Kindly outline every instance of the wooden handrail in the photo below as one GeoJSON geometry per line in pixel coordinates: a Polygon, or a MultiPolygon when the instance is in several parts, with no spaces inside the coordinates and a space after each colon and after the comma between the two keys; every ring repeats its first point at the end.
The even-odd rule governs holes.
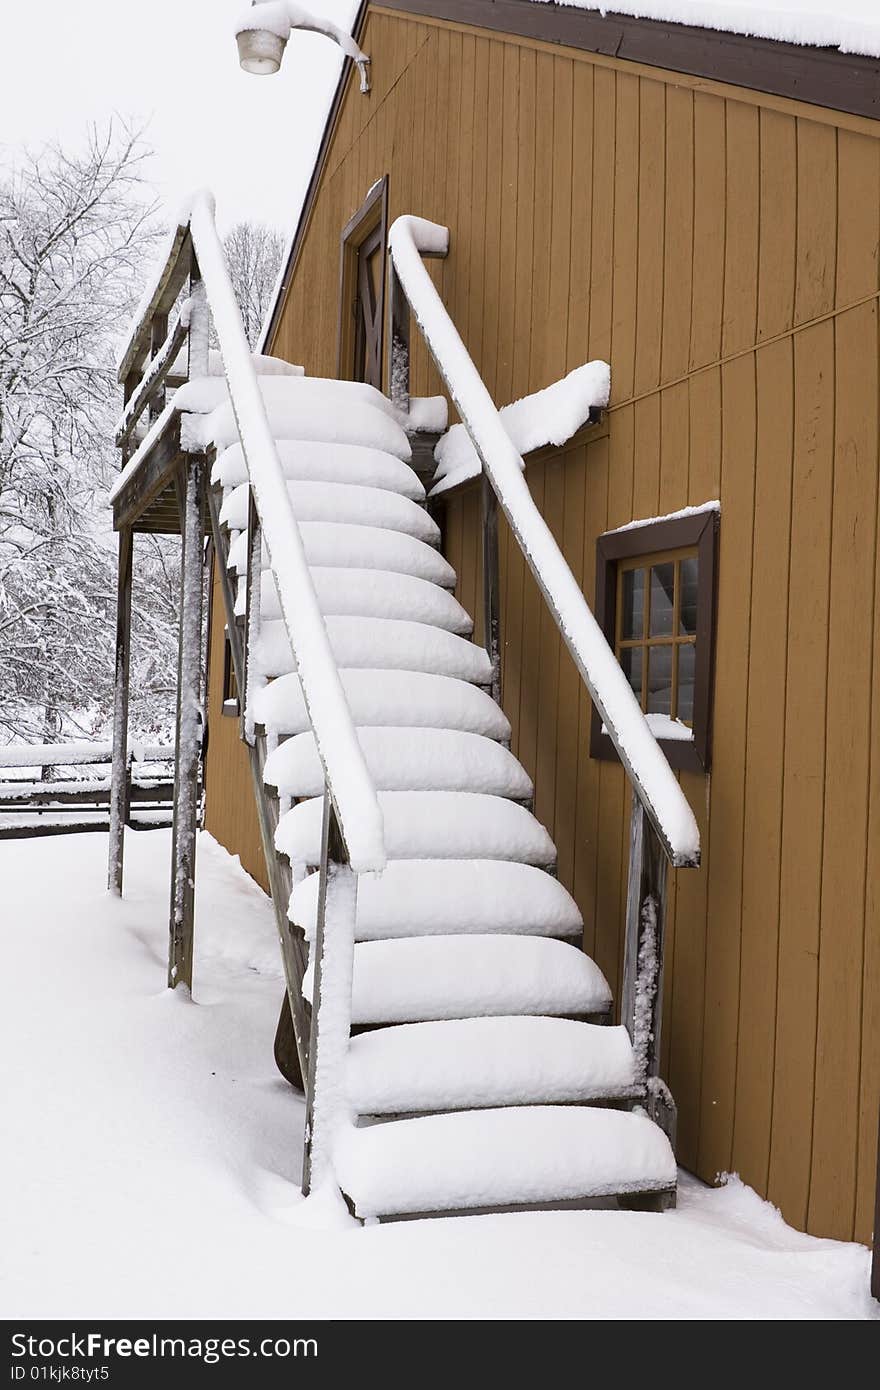
{"type": "MultiPolygon", "coordinates": [[[[477,370],[422,261],[423,255],[444,256],[448,248],[448,229],[420,218],[407,216],[396,219],[388,236],[392,269],[480,459],[484,473],[618,753],[632,787],[670,863],[679,869],[699,866],[699,833],[693,812],[649,726],[629,684],[525,482],[524,465],[477,370]]],[[[390,335],[399,352],[404,350],[405,334],[397,322],[390,335]]],[[[392,283],[391,306],[400,303],[397,285],[392,283]]]]}
{"type": "Polygon", "coordinates": [[[169,313],[189,273],[192,249],[189,234],[188,219],[179,220],[168,238],[164,251],[146,287],[130,333],[119,358],[117,380],[124,385],[130,376],[138,371],[151,350],[154,318],[169,313]]]}
{"type": "Polygon", "coordinates": [[[336,665],[246,337],[226,267],[225,257],[214,221],[213,207],[206,194],[195,196],[189,225],[194,249],[213,316],[228,387],[284,621],[292,649],[327,786],[353,868],[358,872],[380,872],[385,866],[383,818],[376,791],[361,748],[336,665]]]}

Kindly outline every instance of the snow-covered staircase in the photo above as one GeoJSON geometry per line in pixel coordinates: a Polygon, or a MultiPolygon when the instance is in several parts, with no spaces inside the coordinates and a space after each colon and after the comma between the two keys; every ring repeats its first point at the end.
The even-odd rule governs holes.
{"type": "Polygon", "coordinates": [[[204,509],[207,502],[256,805],[287,987],[276,1044],[280,1069],[306,1093],[303,1191],[340,1187],[353,1213],[365,1218],[545,1205],[604,1197],[663,1206],[675,1198],[674,1105],[658,1074],[666,870],[699,864],[699,836],[693,814],[523,477],[523,463],[420,258],[446,254],[448,231],[416,218],[399,218],[389,233],[391,400],[366,384],[308,379],[297,368],[250,353],[208,197],[199,193],[178,223],[119,363],[126,404],[117,437],[126,463],[111,494],[121,547],[109,883],[121,892],[132,524],[181,531],[183,575],[168,981],[191,985],[200,743],[198,718],[204,509]],[[633,790],[620,1027],[612,1026],[609,984],[580,947],[583,925],[577,906],[555,875],[555,844],[532,813],[532,782],[509,748],[510,727],[496,699],[500,674],[496,524],[501,511],[605,726],[633,790]],[[440,427],[427,402],[410,403],[408,391],[410,309],[456,405],[482,482],[485,649],[476,644],[411,455],[415,434],[440,427]],[[164,394],[185,343],[188,379],[168,402],[164,394]],[[209,350],[209,311],[219,340],[225,383],[209,350]],[[188,279],[188,296],[168,321],[188,279]]]}
{"type": "MultiPolygon", "coordinates": [[[[439,550],[440,531],[426,510],[424,487],[408,463],[411,445],[389,400],[366,386],[294,378],[263,383],[269,418],[342,681],[382,810],[388,868],[359,882],[346,1087],[356,1124],[340,1138],[335,1156],[337,1179],[357,1216],[380,1216],[552,1202],[608,1195],[674,1192],[675,1166],[668,1139],[646,1115],[627,1109],[645,1096],[627,1029],[610,1025],[611,992],[598,966],[580,948],[583,925],[577,905],[553,874],[557,851],[531,810],[532,781],[509,749],[510,724],[488,693],[493,671],[486,651],[469,639],[474,624],[454,596],[455,574],[439,550]],[[360,443],[340,441],[338,420],[356,405],[360,443]]],[[[324,777],[265,553],[258,627],[251,633],[251,717],[270,748],[263,778],[281,804],[274,844],[293,868],[290,920],[314,946],[318,912],[324,777]]],[[[218,453],[213,476],[224,497],[219,517],[229,539],[227,562],[238,578],[238,613],[245,613],[248,545],[246,469],[231,408],[226,406],[210,422],[218,453]]]]}

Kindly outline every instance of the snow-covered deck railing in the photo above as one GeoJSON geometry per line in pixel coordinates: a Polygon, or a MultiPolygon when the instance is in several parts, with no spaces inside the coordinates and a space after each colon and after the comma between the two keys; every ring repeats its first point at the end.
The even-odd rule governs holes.
{"type": "Polygon", "coordinates": [[[699,862],[699,832],[693,812],[647,722],[627,680],[543,517],[534,503],[525,480],[523,462],[422,261],[422,255],[444,256],[448,249],[448,229],[420,218],[407,216],[397,218],[390,231],[389,246],[394,271],[480,459],[485,474],[606,727],[638,799],[670,862],[676,867],[695,867],[699,862]]]}
{"type": "Polygon", "coordinates": [[[278,594],[280,608],[291,645],[317,747],[352,869],[357,873],[383,870],[385,863],[383,824],[378,798],[359,743],[332,651],[277,451],[215,225],[212,200],[203,193],[194,198],[189,222],[193,244],[220,346],[232,404],[247,465],[253,495],[278,594]]]}
{"type": "MultiPolygon", "coordinates": [[[[10,744],[0,747],[0,839],[41,832],[41,828],[77,830],[84,824],[99,828],[107,824],[111,791],[112,744],[84,741],[46,744],[10,744]]],[[[125,767],[126,795],[129,823],[147,813],[155,823],[169,823],[173,788],[174,747],[130,745],[125,767]]]]}

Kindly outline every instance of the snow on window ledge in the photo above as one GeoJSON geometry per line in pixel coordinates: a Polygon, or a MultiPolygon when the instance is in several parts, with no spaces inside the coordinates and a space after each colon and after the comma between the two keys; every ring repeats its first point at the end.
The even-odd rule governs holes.
{"type": "MultiPolygon", "coordinates": [[[[681,721],[660,713],[647,713],[645,717],[647,724],[655,738],[660,741],[693,742],[693,729],[681,721]]],[[[607,736],[608,731],[603,722],[601,729],[602,734],[607,736]]]]}
{"type": "Polygon", "coordinates": [[[721,512],[721,500],[715,499],[698,505],[690,506],[659,516],[633,520],[604,534],[612,535],[637,529],[656,525],[663,522],[678,520],[711,512],[721,512]]]}

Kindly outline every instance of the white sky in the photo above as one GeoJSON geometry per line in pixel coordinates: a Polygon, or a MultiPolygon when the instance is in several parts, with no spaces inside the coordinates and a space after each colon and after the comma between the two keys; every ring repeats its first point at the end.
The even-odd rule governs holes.
{"type": "MultiPolygon", "coordinates": [[[[150,122],[147,139],[157,152],[151,171],[160,197],[172,210],[192,188],[207,186],[215,192],[221,232],[241,217],[270,223],[286,234],[292,230],[339,68],[339,49],[324,37],[300,32],[293,34],[279,75],[259,78],[243,73],[238,66],[233,24],[248,0],[20,0],[0,0],[0,139],[6,159],[23,143],[38,144],[54,136],[77,143],[88,121],[104,121],[114,112],[150,122]]],[[[356,9],[356,0],[310,0],[310,7],[348,26],[356,9]]]]}

